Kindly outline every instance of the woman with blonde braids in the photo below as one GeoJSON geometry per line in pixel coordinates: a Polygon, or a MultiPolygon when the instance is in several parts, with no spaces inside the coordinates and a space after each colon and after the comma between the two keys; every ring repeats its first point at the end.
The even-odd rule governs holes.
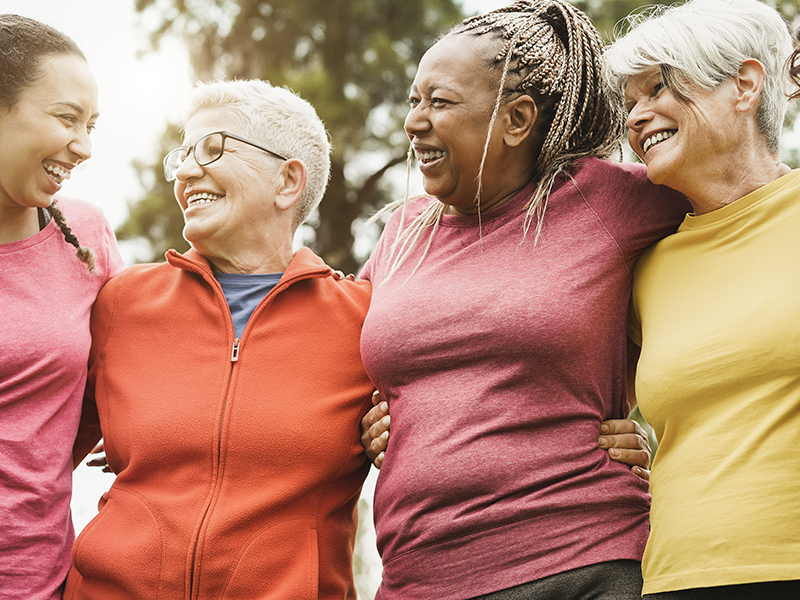
{"type": "Polygon", "coordinates": [[[85,203],[56,196],[74,167],[91,157],[90,133],[97,118],[97,86],[82,53],[70,38],[42,23],[18,15],[0,14],[0,311],[0,532],[0,594],[4,599],[49,600],[59,598],[69,567],[73,532],[70,511],[72,452],[80,417],[90,343],[89,320],[91,307],[102,285],[122,268],[114,237],[100,210],[85,203]]]}
{"type": "MultiPolygon", "coordinates": [[[[563,0],[522,1],[461,23],[423,56],[410,93],[410,109],[405,125],[428,195],[406,201],[392,216],[362,275],[373,282],[373,296],[362,334],[362,355],[367,372],[391,408],[392,432],[377,484],[374,508],[378,544],[384,567],[378,600],[640,598],[642,582],[639,563],[648,534],[648,483],[597,446],[603,420],[626,418],[626,317],[633,264],[643,249],[674,230],[689,206],[681,195],[648,183],[644,167],[605,159],[618,148],[623,126],[623,107],[605,94],[600,75],[601,40],[587,17],[563,0]]],[[[374,416],[364,420],[366,440],[382,431],[374,416]]]]}

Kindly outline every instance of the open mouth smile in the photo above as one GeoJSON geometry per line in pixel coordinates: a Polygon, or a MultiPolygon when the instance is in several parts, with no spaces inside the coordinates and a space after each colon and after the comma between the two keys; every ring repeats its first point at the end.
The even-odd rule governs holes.
{"type": "Polygon", "coordinates": [[[61,184],[65,180],[70,179],[71,175],[71,171],[56,164],[44,163],[44,169],[48,174],[57,184],[61,184]]]}
{"type": "Polygon", "coordinates": [[[224,197],[223,195],[209,193],[207,192],[202,192],[195,194],[191,195],[187,200],[187,208],[189,207],[212,203],[224,197]]]}
{"type": "Polygon", "coordinates": [[[661,142],[666,140],[672,137],[678,130],[666,130],[657,133],[646,139],[642,146],[643,153],[647,153],[649,149],[661,142]]]}
{"type": "Polygon", "coordinates": [[[415,150],[415,155],[417,159],[421,164],[426,165],[436,161],[437,160],[442,158],[447,155],[447,152],[438,150],[432,150],[419,151],[415,150]]]}

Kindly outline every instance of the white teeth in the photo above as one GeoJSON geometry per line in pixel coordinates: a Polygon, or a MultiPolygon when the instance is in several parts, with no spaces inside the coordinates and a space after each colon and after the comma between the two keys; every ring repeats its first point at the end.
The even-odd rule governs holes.
{"type": "Polygon", "coordinates": [[[199,204],[205,204],[213,202],[223,197],[222,195],[213,194],[205,192],[201,192],[193,195],[188,198],[187,203],[188,206],[191,206],[199,204]]]}
{"type": "Polygon", "coordinates": [[[671,137],[675,134],[677,130],[666,130],[653,135],[645,141],[642,147],[644,154],[654,145],[671,137]]]}
{"type": "Polygon", "coordinates": [[[438,151],[415,151],[416,157],[420,162],[425,163],[435,160],[444,156],[448,153],[445,152],[436,150],[438,151]]]}
{"type": "Polygon", "coordinates": [[[55,180],[59,183],[64,180],[70,179],[71,175],[71,171],[65,169],[58,165],[49,164],[45,164],[44,167],[47,172],[51,174],[55,180]]]}

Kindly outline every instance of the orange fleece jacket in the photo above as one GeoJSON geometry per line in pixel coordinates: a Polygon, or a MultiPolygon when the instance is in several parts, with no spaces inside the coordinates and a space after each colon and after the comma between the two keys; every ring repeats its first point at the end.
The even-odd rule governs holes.
{"type": "Polygon", "coordinates": [[[280,281],[255,310],[240,340],[236,340],[226,299],[206,260],[192,250],[184,255],[169,251],[166,264],[132,266],[100,292],[92,316],[93,343],[82,424],[74,454],[79,461],[103,433],[108,461],[118,478],[100,502],[100,512],[76,539],[64,599],[82,599],[330,599],[355,598],[352,570],[352,555],[357,522],[356,503],[369,466],[359,442],[359,420],[370,407],[371,384],[362,367],[358,342],[370,295],[370,284],[341,278],[308,249],[298,251],[280,281]]]}

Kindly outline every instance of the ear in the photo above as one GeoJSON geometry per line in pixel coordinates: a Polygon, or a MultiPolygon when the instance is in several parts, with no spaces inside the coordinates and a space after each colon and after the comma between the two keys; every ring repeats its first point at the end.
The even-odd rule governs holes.
{"type": "Polygon", "coordinates": [[[302,160],[298,159],[291,159],[284,162],[277,174],[275,182],[276,192],[275,204],[281,210],[288,210],[295,204],[302,194],[306,186],[308,177],[308,171],[306,166],[302,160]]]}
{"type": "Polygon", "coordinates": [[[535,123],[538,116],[538,111],[535,101],[528,95],[523,95],[504,105],[504,123],[503,139],[507,146],[514,147],[518,146],[532,135],[535,123]]]}
{"type": "Polygon", "coordinates": [[[758,106],[766,75],[764,66],[761,62],[755,59],[747,59],[740,65],[739,70],[734,80],[736,87],[736,108],[741,112],[747,112],[758,106]]]}

